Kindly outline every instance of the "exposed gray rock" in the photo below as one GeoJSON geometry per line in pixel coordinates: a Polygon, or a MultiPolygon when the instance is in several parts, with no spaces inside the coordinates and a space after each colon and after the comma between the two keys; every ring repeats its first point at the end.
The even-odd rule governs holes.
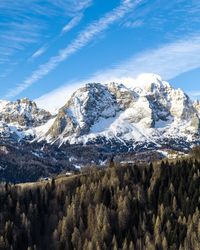
{"type": "Polygon", "coordinates": [[[50,113],[44,110],[38,108],[35,102],[29,100],[29,99],[25,98],[21,99],[14,102],[0,102],[0,121],[9,124],[9,123],[18,124],[18,125],[26,128],[29,127],[34,127],[38,126],[47,122],[51,115],[50,113]]]}
{"type": "Polygon", "coordinates": [[[54,123],[43,138],[48,137],[52,141],[75,143],[93,141],[97,138],[104,137],[108,139],[118,137],[123,141],[127,141],[131,140],[136,141],[159,141],[161,134],[163,138],[171,136],[174,137],[192,136],[199,133],[199,115],[197,110],[190,99],[182,90],[172,88],[169,83],[163,81],[159,76],[146,74],[139,79],[139,83],[133,84],[133,86],[128,88],[121,84],[111,83],[106,86],[98,83],[87,84],[85,87],[81,88],[75,92],[65,106],[61,108],[54,123]]]}
{"type": "Polygon", "coordinates": [[[122,84],[112,83],[105,85],[98,83],[90,83],[77,90],[60,110],[54,118],[47,112],[38,108],[35,103],[27,99],[24,99],[13,102],[0,101],[0,134],[6,138],[12,135],[12,139],[23,138],[39,141],[43,140],[49,143],[58,143],[81,144],[79,143],[107,144],[117,141],[124,145],[132,144],[131,148],[137,147],[138,143],[152,145],[161,145],[167,141],[177,140],[191,142],[199,140],[200,124],[200,102],[193,103],[187,95],[182,90],[173,88],[168,82],[162,81],[160,76],[149,74],[144,74],[127,87],[122,84]]]}

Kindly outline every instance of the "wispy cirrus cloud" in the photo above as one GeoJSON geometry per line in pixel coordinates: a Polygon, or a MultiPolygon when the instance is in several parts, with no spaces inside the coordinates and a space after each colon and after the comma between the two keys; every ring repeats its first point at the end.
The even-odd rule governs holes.
{"type": "Polygon", "coordinates": [[[24,49],[27,44],[31,44],[37,42],[39,37],[39,35],[42,30],[41,26],[31,22],[23,23],[12,22],[8,24],[3,24],[2,25],[0,20],[0,24],[1,30],[0,39],[1,47],[3,47],[5,51],[9,50],[13,52],[18,51],[24,49]]]}
{"type": "MultiPolygon", "coordinates": [[[[40,38],[41,27],[40,27],[35,24],[30,22],[25,24],[25,23],[12,22],[7,25],[2,24],[1,21],[1,16],[0,18],[0,31],[1,29],[0,36],[0,62],[2,66],[0,71],[1,75],[7,75],[9,74],[5,72],[7,68],[13,68],[11,65],[14,60],[14,56],[21,52],[25,50],[28,46],[36,44],[40,38]]],[[[20,55],[20,58],[24,57],[20,55]]]]}
{"type": "Polygon", "coordinates": [[[78,25],[78,23],[82,20],[83,16],[83,14],[79,14],[81,15],[76,16],[73,18],[72,18],[70,22],[69,22],[63,27],[62,32],[63,33],[69,32],[71,30],[77,25],[78,25]]]}
{"type": "Polygon", "coordinates": [[[196,98],[200,97],[200,90],[196,90],[198,91],[192,91],[188,92],[189,96],[190,96],[195,99],[196,98]]]}
{"type": "Polygon", "coordinates": [[[44,0],[42,5],[40,1],[36,0],[28,0],[30,1],[24,0],[15,1],[11,0],[1,0],[0,3],[0,9],[3,11],[1,15],[2,17],[4,14],[8,15],[19,14],[14,17],[13,15],[14,20],[27,16],[27,12],[29,12],[33,14],[37,14],[51,16],[56,16],[60,14],[62,15],[69,16],[73,16],[78,13],[83,11],[91,5],[92,5],[93,0],[64,0],[66,1],[60,0],[44,0]]]}
{"type": "MultiPolygon", "coordinates": [[[[50,111],[55,111],[55,108],[59,108],[66,103],[66,98],[68,97],[78,88],[89,82],[100,82],[106,84],[110,82],[115,82],[122,83],[130,87],[134,80],[139,74],[144,73],[154,73],[162,76],[164,79],[169,80],[181,74],[189,71],[193,69],[200,68],[200,35],[191,35],[190,37],[167,44],[157,48],[146,51],[130,58],[107,70],[103,70],[95,73],[86,79],[84,80],[80,80],[68,83],[53,91],[42,96],[36,100],[39,106],[43,107],[47,106],[50,111]]],[[[200,91],[194,91],[189,93],[190,96],[196,97],[200,96],[200,91]]]]}
{"type": "MultiPolygon", "coordinates": [[[[50,29],[52,22],[56,24],[57,16],[64,18],[75,18],[74,22],[78,19],[74,17],[80,14],[87,8],[92,4],[92,0],[53,0],[45,0],[42,5],[40,1],[34,0],[22,0],[18,1],[8,0],[0,0],[0,43],[7,55],[3,56],[0,52],[0,60],[7,62],[9,58],[17,53],[29,48],[30,45],[37,44],[41,44],[42,40],[46,38],[51,38],[52,34],[50,29]]],[[[75,25],[75,23],[71,23],[71,25],[75,25]]],[[[58,27],[60,24],[58,22],[58,27]]],[[[38,55],[39,51],[36,55],[38,55]]]]}
{"type": "Polygon", "coordinates": [[[183,73],[200,67],[200,34],[191,34],[188,37],[178,40],[150,50],[145,51],[126,60],[106,71],[102,74],[102,72],[98,72],[95,76],[97,80],[104,81],[111,81],[116,79],[120,79],[120,77],[135,77],[139,74],[146,72],[147,73],[153,73],[161,75],[164,79],[171,79],[183,73]]]}
{"type": "Polygon", "coordinates": [[[199,30],[200,25],[200,21],[199,17],[200,13],[200,1],[174,0],[170,1],[166,0],[161,0],[163,1],[157,0],[151,1],[145,0],[141,9],[134,15],[131,13],[127,15],[125,20],[121,23],[126,27],[132,28],[136,28],[135,23],[137,26],[138,20],[142,20],[142,26],[149,30],[153,32],[158,31],[168,31],[161,36],[168,38],[173,38],[171,39],[180,38],[184,34],[193,32],[195,29],[199,30]]]}
{"type": "Polygon", "coordinates": [[[87,8],[92,5],[93,1],[94,0],[64,0],[66,1],[61,0],[57,0],[51,1],[53,0],[46,0],[55,6],[61,7],[67,14],[73,16],[78,13],[82,12],[87,8]]]}
{"type": "Polygon", "coordinates": [[[46,46],[44,46],[38,49],[38,50],[33,53],[30,59],[34,59],[42,55],[43,54],[44,54],[48,47],[46,46]]]}
{"type": "Polygon", "coordinates": [[[29,77],[23,82],[17,85],[16,88],[11,90],[7,93],[6,98],[10,98],[14,97],[18,95],[33,84],[44,77],[48,74],[62,62],[85,46],[91,41],[108,28],[117,21],[124,17],[129,11],[134,9],[136,6],[142,2],[142,0],[134,0],[136,1],[128,0],[124,0],[119,6],[114,9],[103,16],[103,17],[87,26],[84,30],[82,30],[72,43],[69,44],[66,48],[59,51],[58,55],[51,58],[47,63],[40,65],[38,69],[34,71],[30,77],[29,77]]]}
{"type": "Polygon", "coordinates": [[[53,43],[59,39],[59,37],[72,30],[75,26],[77,26],[83,17],[83,14],[82,13],[77,16],[76,16],[69,21],[62,29],[61,34],[60,32],[60,36],[59,35],[53,39],[54,40],[48,42],[48,44],[46,44],[37,50],[31,55],[30,60],[36,59],[37,58],[44,54],[50,46],[53,43]]]}
{"type": "Polygon", "coordinates": [[[65,34],[70,31],[79,24],[83,17],[83,13],[79,13],[81,14],[78,14],[69,21],[62,29],[59,35],[58,36],[53,38],[52,41],[48,41],[48,43],[47,43],[43,46],[34,52],[31,56],[29,60],[31,60],[30,61],[39,57],[45,53],[50,46],[59,39],[59,37],[65,34]]]}
{"type": "Polygon", "coordinates": [[[143,26],[144,24],[143,20],[137,19],[139,20],[132,21],[128,21],[124,23],[124,26],[128,28],[137,28],[143,26]]]}

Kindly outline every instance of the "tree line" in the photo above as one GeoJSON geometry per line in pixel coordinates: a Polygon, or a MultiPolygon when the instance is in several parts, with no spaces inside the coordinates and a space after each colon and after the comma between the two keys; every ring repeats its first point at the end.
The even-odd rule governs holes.
{"type": "Polygon", "coordinates": [[[113,249],[132,250],[163,250],[192,250],[200,249],[200,162],[194,159],[178,161],[174,163],[164,162],[160,164],[147,164],[143,166],[132,165],[126,166],[116,166],[112,163],[109,168],[100,170],[92,169],[88,173],[52,181],[48,183],[39,183],[32,186],[0,184],[0,249],[25,250],[72,250],[109,250],[113,249]]]}

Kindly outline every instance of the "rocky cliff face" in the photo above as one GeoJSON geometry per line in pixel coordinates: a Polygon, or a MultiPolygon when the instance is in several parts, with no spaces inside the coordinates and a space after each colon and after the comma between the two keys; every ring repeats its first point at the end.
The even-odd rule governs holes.
{"type": "Polygon", "coordinates": [[[196,110],[198,111],[199,117],[200,115],[200,101],[199,100],[195,100],[197,101],[194,101],[193,105],[196,110]]]}
{"type": "Polygon", "coordinates": [[[127,87],[122,84],[112,83],[105,85],[98,83],[90,83],[77,90],[60,110],[53,119],[50,113],[38,108],[35,103],[27,99],[24,99],[13,102],[0,101],[0,133],[8,136],[10,131],[17,137],[26,139],[29,138],[41,141],[59,144],[67,143],[72,144],[113,144],[129,145],[129,150],[134,149],[138,144],[145,145],[161,145],[168,143],[172,140],[190,143],[199,140],[200,124],[200,106],[199,102],[193,103],[187,95],[182,90],[173,88],[169,83],[162,80],[160,76],[149,74],[142,74],[127,87]]]}
{"type": "Polygon", "coordinates": [[[199,105],[193,104],[189,97],[180,89],[173,89],[170,84],[162,80],[159,76],[155,75],[146,74],[141,76],[128,88],[121,84],[111,83],[105,86],[99,83],[88,84],[75,92],[65,106],[60,109],[55,121],[49,130],[44,133],[43,140],[46,136],[50,141],[76,143],[95,141],[95,138],[119,139],[123,141],[153,141],[159,144],[159,140],[171,137],[176,138],[183,138],[190,140],[199,134],[199,105]]]}
{"type": "Polygon", "coordinates": [[[29,99],[25,98],[24,99],[18,100],[14,102],[12,102],[0,101],[0,119],[1,121],[9,124],[9,123],[18,124],[19,126],[26,127],[35,127],[40,125],[44,123],[51,117],[50,113],[44,110],[38,108],[35,102],[29,100],[29,99]]]}
{"type": "Polygon", "coordinates": [[[25,136],[25,132],[28,130],[46,123],[51,117],[50,113],[37,107],[36,103],[26,98],[12,102],[6,101],[0,101],[0,131],[1,137],[15,137],[17,140],[25,136]]]}
{"type": "Polygon", "coordinates": [[[91,126],[97,122],[100,117],[108,118],[116,116],[116,114],[120,109],[116,101],[116,97],[109,91],[107,87],[100,84],[95,83],[93,84],[88,84],[84,87],[76,91],[69,100],[64,107],[59,110],[58,114],[54,123],[50,129],[46,134],[54,139],[59,138],[61,140],[65,138],[75,137],[79,137],[89,133],[91,126]]]}

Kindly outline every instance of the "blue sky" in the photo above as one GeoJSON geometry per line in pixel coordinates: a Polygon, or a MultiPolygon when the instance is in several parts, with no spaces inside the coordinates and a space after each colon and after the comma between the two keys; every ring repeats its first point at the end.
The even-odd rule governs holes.
{"type": "Polygon", "coordinates": [[[35,99],[49,92],[66,89],[62,86],[68,86],[69,90],[83,82],[120,79],[127,77],[135,78],[138,74],[151,72],[161,75],[163,79],[170,81],[173,86],[182,88],[195,98],[200,96],[200,2],[196,0],[120,0],[21,0],[0,0],[0,99],[15,99],[25,97],[35,99]]]}

